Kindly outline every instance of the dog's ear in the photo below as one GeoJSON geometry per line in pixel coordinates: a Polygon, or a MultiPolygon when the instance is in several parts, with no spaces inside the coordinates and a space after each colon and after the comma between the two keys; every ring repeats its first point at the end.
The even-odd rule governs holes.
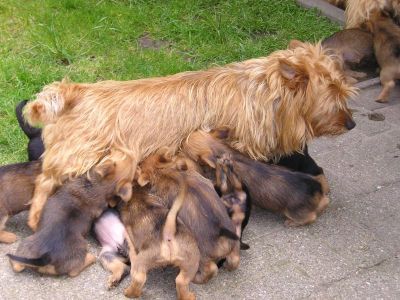
{"type": "Polygon", "coordinates": [[[303,47],[304,45],[304,43],[298,40],[294,39],[290,41],[288,47],[291,51],[292,50],[299,47],[303,47]]]}
{"type": "Polygon", "coordinates": [[[176,162],[176,168],[181,171],[185,171],[188,170],[188,165],[186,161],[184,160],[186,159],[178,159],[176,162]]]}
{"type": "Polygon", "coordinates": [[[309,77],[306,71],[306,70],[286,59],[282,58],[280,59],[279,60],[279,69],[281,76],[287,80],[290,88],[295,88],[298,84],[307,82],[309,77]]]}
{"type": "Polygon", "coordinates": [[[204,163],[208,164],[211,168],[215,169],[216,167],[215,157],[211,154],[204,154],[200,156],[200,158],[204,163]]]}
{"type": "Polygon", "coordinates": [[[229,137],[230,129],[227,127],[222,127],[220,128],[211,130],[209,134],[213,137],[217,139],[224,140],[228,138],[229,137]]]}
{"type": "Polygon", "coordinates": [[[132,184],[131,182],[127,182],[125,183],[117,189],[116,194],[118,196],[125,202],[127,202],[131,199],[132,195],[132,184]]]}
{"type": "Polygon", "coordinates": [[[138,184],[143,187],[143,186],[147,185],[150,181],[150,177],[147,173],[142,171],[142,169],[138,167],[136,171],[136,177],[135,175],[138,184]]]}
{"type": "Polygon", "coordinates": [[[101,178],[105,178],[109,176],[114,175],[116,167],[116,163],[114,162],[108,162],[101,165],[94,167],[94,173],[98,175],[101,178]]]}

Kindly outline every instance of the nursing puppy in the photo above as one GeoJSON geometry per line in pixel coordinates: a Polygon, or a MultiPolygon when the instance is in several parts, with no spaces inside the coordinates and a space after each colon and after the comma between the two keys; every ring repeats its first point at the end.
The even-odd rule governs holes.
{"type": "Polygon", "coordinates": [[[118,211],[110,208],[105,211],[94,223],[93,230],[96,238],[102,246],[102,249],[99,255],[99,260],[104,269],[110,272],[111,274],[108,279],[107,284],[107,288],[110,289],[116,286],[129,272],[129,251],[126,236],[126,230],[120,218],[118,211]]]}
{"type": "Polygon", "coordinates": [[[29,139],[27,150],[29,162],[30,161],[38,160],[44,152],[44,145],[41,137],[42,129],[33,127],[28,124],[24,118],[23,114],[23,110],[25,106],[28,102],[28,100],[20,101],[16,107],[16,116],[20,127],[29,139]]]}
{"type": "Polygon", "coordinates": [[[198,131],[190,135],[184,145],[184,150],[192,159],[202,160],[210,166],[215,168],[217,158],[227,153],[232,156],[233,169],[241,182],[246,186],[252,203],[260,207],[281,213],[287,217],[285,224],[289,226],[296,226],[308,224],[314,222],[319,214],[326,208],[329,203],[329,199],[323,192],[321,183],[320,183],[312,177],[303,173],[295,172],[276,166],[261,163],[251,159],[230,148],[216,137],[222,138],[226,136],[228,132],[216,130],[210,134],[203,131],[198,131]]]}
{"type": "MultiPolygon", "coordinates": [[[[59,188],[54,195],[50,197],[45,207],[37,232],[31,236],[21,241],[15,255],[8,254],[14,272],[21,272],[27,267],[32,268],[41,273],[52,275],[68,275],[72,277],[76,276],[88,266],[95,262],[95,256],[87,252],[87,242],[85,238],[94,219],[100,216],[103,210],[107,208],[107,201],[115,196],[115,165],[109,164],[90,172],[88,177],[84,176],[78,177],[69,181],[59,188]]],[[[117,194],[123,198],[131,196],[121,193],[117,194]]]]}
{"type": "Polygon", "coordinates": [[[48,196],[66,175],[79,176],[94,166],[109,159],[122,160],[127,167],[119,182],[120,186],[133,179],[137,165],[150,154],[165,146],[171,147],[175,151],[190,133],[200,128],[230,127],[232,132],[229,144],[234,148],[249,155],[254,159],[270,159],[302,150],[307,142],[318,136],[342,134],[355,126],[345,100],[355,94],[355,89],[347,83],[342,69],[331,55],[320,46],[297,42],[291,49],[277,51],[266,57],[249,60],[203,71],[187,72],[160,78],[144,79],[124,82],[108,81],[91,84],[62,82],[50,84],[25,108],[25,115],[32,124],[40,122],[45,125],[43,135],[46,150],[43,163],[43,175],[39,181],[32,203],[29,220],[30,227],[35,228],[42,208],[48,196]]]}
{"type": "Polygon", "coordinates": [[[4,228],[8,218],[19,213],[20,212],[29,209],[29,203],[34,191],[35,181],[36,177],[41,173],[41,162],[37,161],[13,164],[0,167],[0,243],[11,243],[15,242],[17,238],[15,234],[5,231],[4,228]]]}
{"type": "Polygon", "coordinates": [[[194,236],[200,251],[201,257],[199,270],[193,281],[196,283],[205,283],[215,275],[218,269],[215,262],[222,258],[227,258],[225,266],[230,270],[234,270],[238,267],[240,259],[236,249],[239,246],[238,237],[235,233],[235,228],[230,220],[225,208],[214,188],[213,183],[192,169],[190,161],[180,158],[173,162],[180,171],[177,173],[176,169],[166,168],[169,163],[163,156],[157,155],[153,155],[144,161],[139,170],[138,183],[143,185],[149,182],[152,186],[150,193],[157,196],[163,203],[163,207],[172,207],[171,199],[176,198],[176,192],[182,184],[187,185],[187,195],[177,217],[187,226],[194,236]],[[176,177],[179,173],[179,178],[183,177],[184,183],[179,185],[167,177],[172,175],[176,177]]]}
{"type": "Polygon", "coordinates": [[[189,229],[177,219],[177,214],[185,199],[186,195],[186,186],[183,185],[176,199],[171,199],[175,202],[170,209],[163,206],[155,195],[149,195],[147,188],[135,188],[131,200],[128,204],[122,206],[121,211],[122,219],[126,227],[128,232],[129,254],[131,262],[131,283],[124,293],[126,297],[138,297],[142,294],[142,290],[147,278],[147,272],[153,268],[171,265],[179,268],[180,272],[176,279],[177,299],[195,299],[195,295],[189,291],[189,284],[195,276],[198,270],[200,258],[200,253],[195,239],[189,229]]]}

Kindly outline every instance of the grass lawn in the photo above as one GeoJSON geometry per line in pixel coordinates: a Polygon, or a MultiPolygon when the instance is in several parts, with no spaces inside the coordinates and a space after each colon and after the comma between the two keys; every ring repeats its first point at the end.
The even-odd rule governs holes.
{"type": "Polygon", "coordinates": [[[275,50],[285,48],[290,39],[316,41],[336,31],[339,27],[312,11],[306,11],[296,5],[294,0],[120,0],[1,0],[0,5],[0,164],[27,160],[26,147],[27,140],[18,126],[14,113],[15,104],[22,99],[29,99],[46,84],[66,76],[75,81],[94,81],[106,79],[123,80],[171,74],[188,70],[195,70],[266,55],[275,50]]]}

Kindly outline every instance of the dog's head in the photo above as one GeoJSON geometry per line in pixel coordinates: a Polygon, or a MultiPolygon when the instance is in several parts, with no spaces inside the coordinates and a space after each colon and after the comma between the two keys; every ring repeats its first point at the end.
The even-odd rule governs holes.
{"type": "Polygon", "coordinates": [[[284,122],[288,122],[287,127],[283,123],[283,128],[290,127],[302,132],[306,132],[307,137],[316,137],[326,135],[336,135],[341,134],[355,127],[351,112],[347,106],[347,99],[356,95],[356,90],[348,81],[341,65],[333,54],[329,54],[322,48],[320,44],[314,45],[297,41],[292,41],[289,46],[288,50],[282,51],[280,57],[278,57],[279,71],[283,83],[290,92],[285,93],[281,96],[279,110],[285,111],[284,122]],[[297,119],[300,115],[302,120],[297,119]]]}

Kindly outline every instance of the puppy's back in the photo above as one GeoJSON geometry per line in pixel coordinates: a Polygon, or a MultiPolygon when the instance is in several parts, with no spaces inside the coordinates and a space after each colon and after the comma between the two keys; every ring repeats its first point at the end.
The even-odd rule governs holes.
{"type": "Polygon", "coordinates": [[[28,204],[32,197],[35,185],[35,180],[41,171],[41,161],[33,161],[31,162],[27,162],[7,165],[0,167],[0,206],[4,207],[9,215],[13,215],[18,213],[23,210],[28,209],[29,205],[28,204]]]}

